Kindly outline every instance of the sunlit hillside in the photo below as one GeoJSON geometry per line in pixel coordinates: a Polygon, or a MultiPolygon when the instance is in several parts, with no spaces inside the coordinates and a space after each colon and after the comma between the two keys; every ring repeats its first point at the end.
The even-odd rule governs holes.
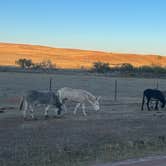
{"type": "Polygon", "coordinates": [[[0,65],[11,66],[15,65],[15,61],[18,59],[23,58],[32,59],[33,62],[40,62],[44,60],[51,60],[54,65],[55,63],[58,68],[82,68],[80,67],[88,68],[92,66],[92,63],[99,61],[103,62],[107,62],[113,65],[124,63],[129,63],[135,66],[150,65],[159,65],[166,66],[166,57],[163,57],[155,55],[142,55],[132,54],[112,53],[96,51],[89,51],[76,49],[54,48],[43,46],[34,45],[16,44],[0,43],[0,65]]]}

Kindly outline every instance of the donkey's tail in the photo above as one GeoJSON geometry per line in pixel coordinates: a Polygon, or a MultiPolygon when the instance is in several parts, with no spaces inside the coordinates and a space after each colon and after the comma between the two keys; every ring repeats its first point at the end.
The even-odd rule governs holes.
{"type": "Polygon", "coordinates": [[[24,101],[24,95],[21,99],[19,107],[19,110],[22,110],[23,105],[24,101]]]}

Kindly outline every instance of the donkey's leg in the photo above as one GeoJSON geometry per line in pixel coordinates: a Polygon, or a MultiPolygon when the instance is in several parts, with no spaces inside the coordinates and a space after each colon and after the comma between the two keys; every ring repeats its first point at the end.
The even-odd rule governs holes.
{"type": "Polygon", "coordinates": [[[144,94],[143,96],[141,109],[142,111],[144,108],[145,98],[144,94]]]}
{"type": "Polygon", "coordinates": [[[150,98],[148,98],[147,101],[147,105],[148,111],[150,111],[149,102],[150,102],[150,98]]]}
{"type": "Polygon", "coordinates": [[[78,103],[75,107],[74,112],[72,113],[76,114],[78,108],[80,107],[81,103],[78,103]]]}
{"type": "Polygon", "coordinates": [[[65,105],[66,104],[63,104],[63,108],[65,113],[67,113],[67,109],[65,105]]]}
{"type": "Polygon", "coordinates": [[[48,118],[48,111],[50,107],[50,105],[46,105],[48,106],[45,108],[45,110],[44,114],[45,118],[48,118]]]}
{"type": "Polygon", "coordinates": [[[23,118],[26,119],[26,115],[28,108],[28,104],[26,100],[25,99],[24,105],[23,114],[23,118]]]}
{"type": "Polygon", "coordinates": [[[87,115],[85,111],[85,104],[83,102],[82,107],[82,109],[84,116],[88,116],[87,115]]]}
{"type": "Polygon", "coordinates": [[[32,106],[33,105],[29,105],[30,109],[30,114],[32,118],[33,120],[34,118],[34,110],[32,106]]]}
{"type": "Polygon", "coordinates": [[[57,113],[59,109],[58,108],[54,108],[54,111],[55,115],[54,115],[56,118],[57,114],[57,113]]]}
{"type": "Polygon", "coordinates": [[[158,105],[159,105],[159,101],[157,100],[155,104],[155,110],[159,110],[158,105]]]}

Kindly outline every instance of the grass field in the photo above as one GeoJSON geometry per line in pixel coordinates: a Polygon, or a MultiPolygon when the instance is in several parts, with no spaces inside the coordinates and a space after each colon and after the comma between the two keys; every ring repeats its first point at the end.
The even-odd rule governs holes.
{"type": "MultiPolygon", "coordinates": [[[[0,165],[3,166],[61,166],[76,166],[93,165],[97,163],[138,157],[156,154],[164,154],[166,151],[166,114],[165,109],[159,112],[153,111],[141,111],[140,106],[143,90],[147,88],[152,88],[156,87],[156,80],[152,79],[120,78],[116,78],[88,75],[59,75],[14,73],[0,73],[0,107],[5,112],[0,114],[0,165]],[[74,103],[66,103],[69,111],[58,118],[54,118],[52,109],[47,120],[44,119],[42,108],[38,108],[36,115],[39,120],[33,120],[29,119],[24,121],[22,117],[22,112],[18,110],[19,100],[26,90],[34,89],[43,90],[48,89],[49,81],[50,76],[53,78],[53,89],[57,89],[65,86],[77,88],[85,89],[102,98],[100,102],[101,108],[101,112],[95,112],[88,104],[86,108],[88,116],[86,118],[79,110],[77,115],[73,115],[74,103]],[[117,101],[114,101],[114,85],[115,79],[118,81],[118,95],[117,101]]],[[[158,80],[160,89],[166,89],[166,80],[158,80]]]]}
{"type": "Polygon", "coordinates": [[[84,68],[91,68],[94,62],[104,62],[116,65],[124,63],[129,63],[133,65],[134,66],[138,66],[149,65],[147,66],[156,65],[160,65],[164,67],[166,63],[166,57],[157,55],[150,55],[119,53],[106,52],[98,51],[86,50],[74,49],[58,48],[54,48],[45,46],[41,46],[24,44],[22,44],[0,43],[0,65],[3,66],[16,66],[15,61],[22,58],[31,59],[33,62],[38,63],[44,60],[51,60],[51,61],[57,68],[70,69],[79,69],[83,67],[84,68]]]}

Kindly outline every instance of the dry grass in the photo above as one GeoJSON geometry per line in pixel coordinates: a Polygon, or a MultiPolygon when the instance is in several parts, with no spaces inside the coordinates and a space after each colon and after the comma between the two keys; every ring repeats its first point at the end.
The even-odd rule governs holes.
{"type": "Polygon", "coordinates": [[[97,61],[106,62],[113,64],[129,63],[135,66],[149,65],[153,65],[151,64],[166,66],[166,57],[160,57],[153,55],[141,55],[131,54],[113,53],[109,53],[97,51],[88,51],[76,49],[71,49],[55,48],[40,46],[29,45],[17,44],[12,44],[0,43],[0,65],[15,65],[15,60],[22,58],[32,59],[35,63],[40,62],[43,60],[49,59],[59,68],[80,68],[82,67],[87,68],[91,67],[94,62],[99,62],[97,61]]]}
{"type": "MultiPolygon", "coordinates": [[[[142,95],[142,90],[147,87],[153,86],[154,80],[150,79],[134,79],[118,78],[118,102],[113,102],[114,79],[106,77],[85,76],[61,75],[32,74],[16,73],[0,73],[0,80],[1,84],[0,89],[0,104],[5,112],[0,114],[0,166],[11,166],[15,165],[20,166],[78,166],[85,166],[104,161],[111,161],[148,155],[165,153],[166,147],[166,127],[165,123],[166,119],[166,113],[164,110],[157,113],[157,112],[140,111],[140,103],[142,95]],[[86,89],[97,95],[102,95],[101,106],[102,112],[95,113],[92,108],[87,105],[87,110],[88,116],[84,117],[80,110],[77,115],[73,116],[72,112],[73,108],[73,104],[68,104],[69,113],[63,115],[60,119],[53,118],[53,114],[50,109],[50,118],[44,121],[43,113],[39,107],[37,115],[38,120],[34,121],[29,118],[26,122],[22,118],[22,113],[17,110],[19,101],[19,97],[23,94],[25,90],[32,89],[46,89],[48,85],[48,81],[50,76],[54,77],[54,88],[58,88],[67,86],[86,89]],[[4,109],[6,106],[7,110],[4,109]]],[[[164,89],[166,84],[166,80],[159,80],[159,86],[164,89]]]]}

